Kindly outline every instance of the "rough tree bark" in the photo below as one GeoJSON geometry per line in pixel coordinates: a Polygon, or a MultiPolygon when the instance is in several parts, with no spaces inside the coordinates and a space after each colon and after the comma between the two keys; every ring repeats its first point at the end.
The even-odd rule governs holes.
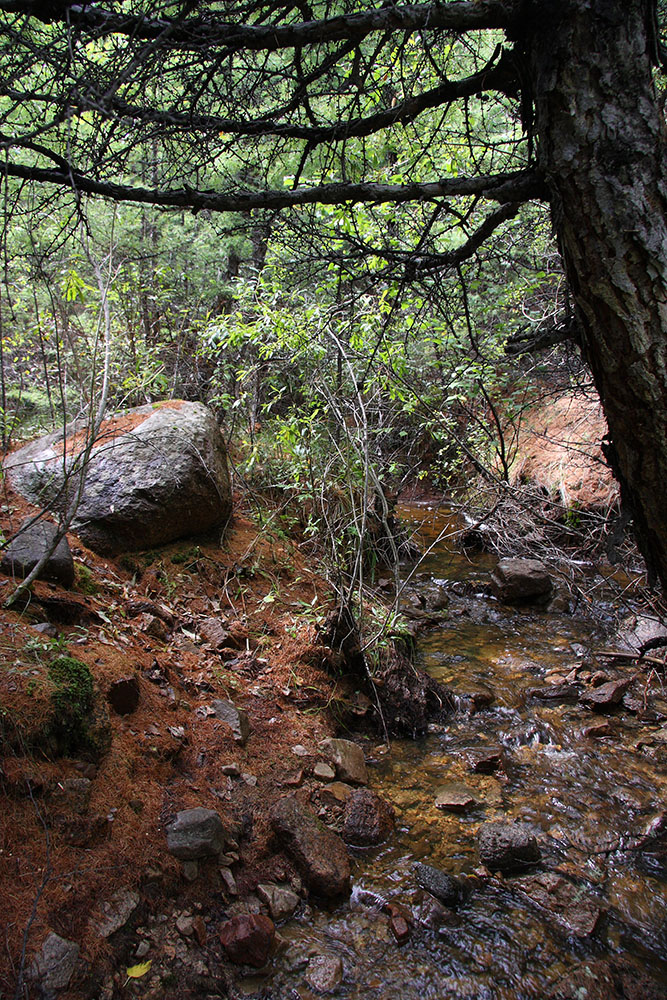
{"type": "Polygon", "coordinates": [[[620,482],[623,500],[633,513],[636,535],[650,572],[667,588],[667,521],[663,491],[667,482],[667,171],[665,127],[653,87],[651,56],[655,45],[650,1],[638,0],[528,0],[519,30],[534,103],[538,161],[551,197],[553,219],[580,322],[584,349],[607,417],[611,441],[608,451],[612,468],[620,482]]]}

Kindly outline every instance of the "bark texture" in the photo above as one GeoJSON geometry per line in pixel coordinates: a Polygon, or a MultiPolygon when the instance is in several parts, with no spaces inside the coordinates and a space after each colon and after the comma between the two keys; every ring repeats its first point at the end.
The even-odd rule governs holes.
{"type": "Polygon", "coordinates": [[[623,501],[632,510],[637,538],[650,570],[667,588],[667,521],[663,494],[667,479],[667,167],[665,129],[652,83],[651,53],[654,49],[650,0],[527,0],[517,21],[535,109],[538,162],[550,193],[553,216],[583,335],[583,345],[605,410],[611,438],[608,456],[621,485],[623,501]]]}

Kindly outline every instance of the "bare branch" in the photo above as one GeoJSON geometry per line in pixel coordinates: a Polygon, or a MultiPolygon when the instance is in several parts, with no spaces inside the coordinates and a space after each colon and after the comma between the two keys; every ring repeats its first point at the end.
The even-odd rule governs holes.
{"type": "Polygon", "coordinates": [[[64,22],[98,37],[110,34],[119,34],[143,41],[153,41],[168,32],[168,46],[189,49],[207,48],[222,45],[228,50],[258,50],[271,51],[349,39],[361,40],[378,31],[415,31],[429,29],[447,29],[458,31],[508,27],[511,21],[511,12],[502,0],[453,0],[454,2],[382,6],[378,9],[289,25],[243,25],[211,18],[170,19],[166,18],[153,19],[139,15],[125,15],[86,4],[47,3],[42,0],[4,0],[0,5],[0,12],[32,17],[44,23],[64,22]]]}

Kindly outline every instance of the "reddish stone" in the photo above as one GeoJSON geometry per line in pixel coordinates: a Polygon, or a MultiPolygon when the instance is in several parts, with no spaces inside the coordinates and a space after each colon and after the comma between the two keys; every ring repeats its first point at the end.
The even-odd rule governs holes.
{"type": "Polygon", "coordinates": [[[275,928],[273,922],[266,916],[262,914],[247,914],[234,917],[222,924],[220,931],[220,939],[230,961],[236,964],[246,964],[258,968],[266,964],[272,947],[275,934],[275,928]]]}
{"type": "Polygon", "coordinates": [[[198,915],[193,920],[192,927],[199,946],[202,947],[206,944],[207,936],[207,930],[205,922],[202,916],[198,915]]]}
{"type": "Polygon", "coordinates": [[[347,843],[360,846],[376,845],[386,840],[395,827],[395,814],[392,806],[375,793],[367,789],[357,789],[348,797],[345,807],[343,838],[347,843]]]}

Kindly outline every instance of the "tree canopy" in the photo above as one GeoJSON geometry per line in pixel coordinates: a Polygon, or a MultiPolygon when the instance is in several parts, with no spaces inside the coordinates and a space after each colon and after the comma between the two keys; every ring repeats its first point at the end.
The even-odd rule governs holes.
{"type": "Polygon", "coordinates": [[[667,251],[664,128],[652,76],[664,59],[655,4],[647,0],[465,0],[415,4],[362,2],[270,3],[126,2],[119,4],[0,0],[1,53],[0,122],[7,221],[28,188],[48,206],[55,193],[69,205],[72,226],[86,216],[90,197],[224,216],[229,226],[247,225],[261,257],[262,234],[279,224],[303,257],[325,267],[335,261],[347,281],[380,276],[403,283],[421,281],[433,292],[442,276],[467,261],[484,262],[493,238],[510,243],[516,218],[537,231],[542,224],[529,205],[548,205],[570,287],[551,313],[555,321],[542,337],[575,336],[583,346],[608,418],[611,438],[607,453],[634,516],[639,543],[652,570],[667,583],[667,524],[659,497],[667,468],[665,321],[667,251]]]}

